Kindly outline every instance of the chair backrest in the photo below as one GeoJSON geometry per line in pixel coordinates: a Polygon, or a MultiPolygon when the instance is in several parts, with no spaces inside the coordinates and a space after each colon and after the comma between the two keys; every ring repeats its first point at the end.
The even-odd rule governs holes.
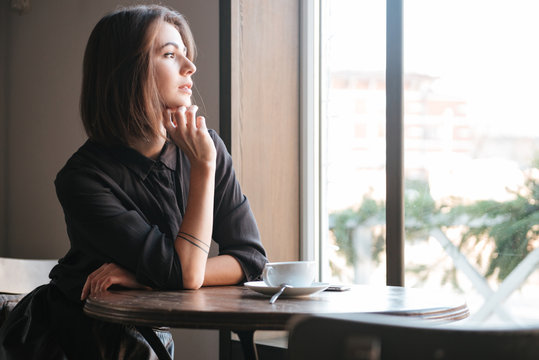
{"type": "Polygon", "coordinates": [[[369,314],[356,315],[316,316],[297,317],[291,321],[288,345],[288,359],[380,360],[393,359],[413,359],[417,360],[428,359],[460,360],[473,359],[539,359],[539,326],[519,327],[500,327],[472,326],[465,323],[441,324],[429,324],[404,317],[369,314]]]}
{"type": "Polygon", "coordinates": [[[24,294],[29,292],[38,286],[50,282],[49,275],[51,270],[58,262],[58,260],[44,260],[22,259],[0,257],[0,293],[15,294],[24,294]]]}

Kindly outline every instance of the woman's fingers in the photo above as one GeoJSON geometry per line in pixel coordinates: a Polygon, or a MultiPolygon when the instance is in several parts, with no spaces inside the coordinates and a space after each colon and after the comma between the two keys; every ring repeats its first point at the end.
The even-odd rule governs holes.
{"type": "Polygon", "coordinates": [[[88,279],[90,282],[90,291],[89,296],[90,294],[94,294],[97,292],[98,288],[99,281],[107,272],[109,268],[109,264],[105,264],[91,274],[88,279]]]}
{"type": "Polygon", "coordinates": [[[189,107],[181,107],[176,110],[171,112],[171,120],[165,119],[165,127],[170,137],[182,150],[190,160],[193,166],[198,162],[205,163],[215,161],[215,147],[208,132],[206,125],[205,118],[197,115],[198,108],[195,104],[189,107]]]}
{"type": "Polygon", "coordinates": [[[93,287],[95,287],[95,279],[97,279],[100,273],[101,274],[105,270],[108,264],[104,264],[89,275],[83,287],[83,289],[81,295],[81,300],[84,300],[91,292],[92,294],[93,287]]]}
{"type": "Polygon", "coordinates": [[[204,130],[207,130],[206,121],[205,123],[205,118],[202,116],[198,116],[197,119],[197,128],[204,130]]]}
{"type": "Polygon", "coordinates": [[[181,106],[174,114],[175,118],[175,120],[180,130],[181,130],[185,129],[186,125],[186,113],[187,109],[185,106],[181,106]]]}
{"type": "Polygon", "coordinates": [[[185,111],[186,121],[186,125],[188,130],[193,131],[197,129],[196,122],[196,113],[198,110],[198,106],[194,105],[192,105],[185,111]]]}
{"type": "Polygon", "coordinates": [[[183,133],[187,130],[191,131],[197,129],[197,119],[196,114],[198,110],[198,106],[193,105],[188,108],[184,106],[179,107],[176,111],[167,110],[169,113],[168,118],[168,123],[165,119],[165,125],[167,130],[178,129],[176,130],[183,133]]]}
{"type": "Polygon", "coordinates": [[[90,296],[96,295],[106,290],[113,285],[121,285],[130,288],[152,289],[137,282],[135,277],[132,273],[118,265],[111,263],[103,265],[89,275],[83,287],[81,294],[81,300],[83,300],[90,296]]]}
{"type": "Polygon", "coordinates": [[[81,294],[80,300],[82,301],[87,298],[87,297],[89,293],[89,289],[88,284],[89,284],[88,279],[87,279],[83,287],[81,294]]]}
{"type": "Polygon", "coordinates": [[[167,109],[163,112],[164,125],[167,130],[168,131],[177,127],[177,123],[175,119],[174,114],[171,110],[167,109]]]}

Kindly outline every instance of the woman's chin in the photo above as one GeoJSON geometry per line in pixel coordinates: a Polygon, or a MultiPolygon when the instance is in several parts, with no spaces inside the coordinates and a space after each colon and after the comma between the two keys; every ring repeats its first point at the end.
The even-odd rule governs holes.
{"type": "Polygon", "coordinates": [[[178,110],[182,106],[187,108],[191,106],[192,105],[191,102],[183,102],[185,103],[180,103],[167,105],[167,109],[174,112],[178,110]]]}
{"type": "Polygon", "coordinates": [[[192,105],[192,103],[191,98],[186,96],[187,97],[184,97],[176,99],[176,101],[171,101],[170,104],[170,108],[178,109],[179,107],[183,106],[188,107],[192,105]]]}

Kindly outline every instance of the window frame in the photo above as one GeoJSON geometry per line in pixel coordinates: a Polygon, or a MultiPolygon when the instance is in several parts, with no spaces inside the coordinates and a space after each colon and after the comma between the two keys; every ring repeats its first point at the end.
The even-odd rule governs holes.
{"type": "MultiPolygon", "coordinates": [[[[324,178],[323,134],[324,120],[320,91],[323,79],[321,75],[321,36],[322,10],[326,1],[300,0],[300,157],[301,173],[300,182],[301,186],[300,213],[300,259],[318,261],[320,269],[319,275],[322,280],[328,277],[329,261],[326,256],[328,220],[324,213],[326,193],[321,185],[324,178]]],[[[403,92],[403,7],[402,0],[386,0],[386,259],[386,284],[392,286],[404,286],[404,199],[403,92]]]]}
{"type": "Polygon", "coordinates": [[[323,198],[321,192],[320,181],[322,177],[320,162],[320,118],[319,90],[320,86],[320,54],[319,50],[320,38],[320,1],[300,0],[300,67],[299,71],[300,81],[300,165],[300,251],[299,255],[301,260],[317,261],[319,265],[319,275],[322,280],[325,267],[322,257],[323,253],[322,248],[324,239],[322,230],[327,221],[323,221],[321,202],[323,198]]]}

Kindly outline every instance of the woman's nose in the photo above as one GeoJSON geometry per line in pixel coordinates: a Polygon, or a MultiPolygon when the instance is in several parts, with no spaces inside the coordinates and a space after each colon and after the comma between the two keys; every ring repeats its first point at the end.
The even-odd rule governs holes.
{"type": "Polygon", "coordinates": [[[196,71],[196,67],[193,62],[186,58],[185,59],[185,60],[181,67],[180,72],[182,76],[189,76],[195,73],[196,71]]]}

